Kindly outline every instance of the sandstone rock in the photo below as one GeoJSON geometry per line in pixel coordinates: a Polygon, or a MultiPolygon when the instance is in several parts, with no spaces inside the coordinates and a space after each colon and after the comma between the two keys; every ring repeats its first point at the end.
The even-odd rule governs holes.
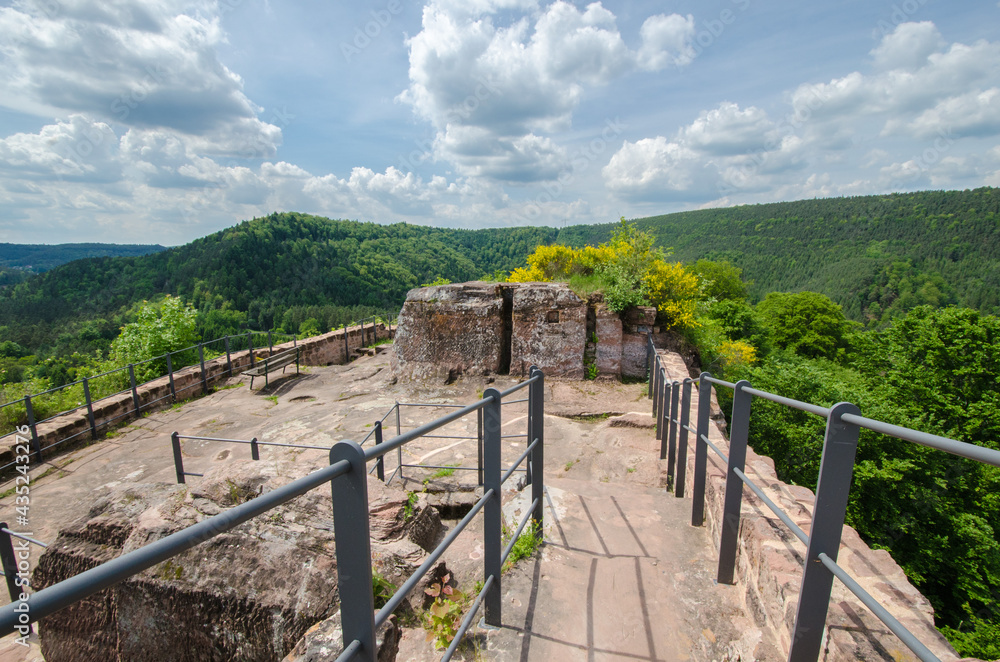
{"type": "Polygon", "coordinates": [[[504,334],[503,293],[498,283],[470,282],[419,288],[410,291],[399,315],[397,333],[394,343],[395,355],[393,369],[398,377],[413,379],[454,379],[463,374],[486,375],[501,372],[501,347],[504,334]]]}
{"type": "Polygon", "coordinates": [[[647,377],[647,334],[643,334],[623,333],[621,367],[622,377],[643,378],[647,377]]]}
{"type": "MultiPolygon", "coordinates": [[[[327,662],[335,659],[343,651],[343,634],[341,613],[339,609],[334,615],[312,626],[282,662],[327,662]]],[[[401,631],[396,621],[395,615],[391,615],[388,620],[376,629],[376,662],[394,662],[398,653],[401,631]]]]}
{"type": "Polygon", "coordinates": [[[647,306],[640,306],[627,309],[624,313],[624,321],[628,327],[628,332],[633,333],[640,333],[644,334],[652,330],[652,326],[654,325],[657,311],[655,307],[647,306]]]}
{"type": "MultiPolygon", "coordinates": [[[[330,616],[339,606],[330,490],[317,489],[47,618],[40,632],[42,653],[49,662],[103,660],[276,660],[286,655],[311,625],[330,616]]],[[[317,468],[305,462],[274,459],[261,461],[244,460],[217,467],[193,485],[135,484],[115,490],[95,504],[87,515],[63,530],[41,558],[31,581],[37,588],[51,585],[110,559],[153,542],[224,509],[271,490],[317,468]]],[[[394,558],[400,544],[415,547],[404,538],[408,532],[402,511],[407,494],[376,481],[368,481],[374,555],[394,558]]]]}
{"type": "Polygon", "coordinates": [[[602,302],[595,305],[595,333],[597,337],[596,356],[596,364],[599,375],[620,378],[621,374],[623,329],[621,320],[618,314],[612,311],[602,302]]]}
{"type": "Polygon", "coordinates": [[[564,283],[530,283],[514,288],[512,305],[513,325],[510,354],[510,374],[526,376],[531,365],[536,365],[548,375],[573,378],[583,378],[583,358],[586,335],[587,304],[582,300],[564,283]]]}

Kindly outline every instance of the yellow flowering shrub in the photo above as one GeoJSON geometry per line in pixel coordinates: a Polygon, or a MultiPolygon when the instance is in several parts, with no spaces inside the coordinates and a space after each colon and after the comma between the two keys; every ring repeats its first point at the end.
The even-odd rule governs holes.
{"type": "Polygon", "coordinates": [[[532,266],[528,268],[518,268],[513,271],[507,279],[507,282],[515,283],[534,282],[545,282],[551,280],[545,276],[544,272],[537,267],[532,266]]]}
{"type": "Polygon", "coordinates": [[[718,348],[719,357],[726,368],[743,366],[753,364],[756,360],[756,348],[752,345],[743,341],[738,340],[734,341],[726,341],[721,343],[718,348]]]}
{"type": "Polygon", "coordinates": [[[700,285],[698,277],[689,271],[680,263],[669,263],[656,259],[647,271],[644,282],[651,304],[657,307],[666,328],[696,326],[697,305],[700,295],[700,285]]]}

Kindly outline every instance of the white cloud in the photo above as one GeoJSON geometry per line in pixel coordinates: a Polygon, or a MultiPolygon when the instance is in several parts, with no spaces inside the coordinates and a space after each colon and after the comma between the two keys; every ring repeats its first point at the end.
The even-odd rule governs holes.
{"type": "Polygon", "coordinates": [[[616,16],[597,2],[580,9],[560,0],[546,7],[503,26],[494,25],[496,4],[483,2],[456,7],[455,3],[432,2],[423,9],[422,31],[408,40],[410,59],[410,86],[397,98],[413,107],[416,114],[431,123],[437,132],[435,157],[453,163],[461,174],[503,181],[550,180],[566,167],[565,152],[544,134],[566,129],[587,88],[604,85],[639,67],[654,70],[690,62],[690,40],[694,32],[693,18],[661,15],[648,18],[641,29],[642,45],[636,52],[626,46],[616,24],[616,16]]]}
{"type": "Polygon", "coordinates": [[[223,40],[216,3],[208,0],[180,1],[121,0],[108,3],[60,2],[56,13],[46,14],[47,3],[18,3],[0,10],[0,105],[45,117],[67,117],[74,113],[129,127],[166,130],[193,137],[201,151],[216,154],[263,157],[272,156],[281,141],[281,130],[256,118],[259,110],[243,93],[243,80],[219,61],[215,49],[223,40]]]}
{"type": "Polygon", "coordinates": [[[955,145],[962,137],[1000,136],[1000,43],[980,41],[972,45],[946,44],[933,23],[902,23],[872,51],[874,74],[852,72],[824,83],[801,84],[790,93],[786,115],[772,118],[762,109],[725,102],[678,129],[672,137],[658,136],[625,143],[602,170],[606,187],[624,201],[679,200],[693,202],[766,192],[777,199],[834,193],[863,191],[861,179],[840,184],[822,168],[879,168],[877,180],[864,183],[876,191],[925,186],[943,187],[993,176],[989,164],[955,145]],[[901,159],[898,144],[875,142],[896,137],[909,138],[916,155],[901,159]]]}

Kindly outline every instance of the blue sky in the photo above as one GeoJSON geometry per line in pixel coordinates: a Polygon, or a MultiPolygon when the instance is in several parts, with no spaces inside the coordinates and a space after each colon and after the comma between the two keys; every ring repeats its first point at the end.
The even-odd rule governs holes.
{"type": "Polygon", "coordinates": [[[340,218],[472,228],[600,222],[696,208],[819,197],[1000,185],[1000,11],[998,3],[925,0],[812,3],[752,0],[575,3],[540,0],[379,0],[372,2],[209,0],[0,1],[0,241],[42,243],[86,241],[180,244],[254,216],[292,210],[340,218]]]}

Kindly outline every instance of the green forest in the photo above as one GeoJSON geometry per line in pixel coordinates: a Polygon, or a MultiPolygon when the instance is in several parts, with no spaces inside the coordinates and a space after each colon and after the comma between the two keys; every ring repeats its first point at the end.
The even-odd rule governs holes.
{"type": "MultiPolygon", "coordinates": [[[[64,383],[122,361],[134,361],[149,330],[170,326],[185,343],[256,329],[298,334],[319,333],[368,315],[397,311],[409,289],[428,283],[480,279],[567,279],[573,287],[596,288],[624,306],[646,301],[659,308],[660,323],[683,335],[700,356],[703,368],[730,380],[747,379],[757,388],[827,406],[843,400],[857,404],[867,416],[1000,450],[1000,189],[985,188],[968,191],[926,192],[767,204],[688,212],[598,225],[465,230],[334,220],[292,212],[253,219],[184,245],[141,256],[85,258],[0,284],[0,395],[5,401],[64,383]]],[[[847,520],[871,546],[888,550],[935,607],[939,626],[962,654],[994,660],[1000,650],[1000,470],[865,431],[859,449],[847,520]]],[[[815,489],[825,421],[758,400],[751,419],[751,446],[774,459],[781,479],[815,489]]]]}

